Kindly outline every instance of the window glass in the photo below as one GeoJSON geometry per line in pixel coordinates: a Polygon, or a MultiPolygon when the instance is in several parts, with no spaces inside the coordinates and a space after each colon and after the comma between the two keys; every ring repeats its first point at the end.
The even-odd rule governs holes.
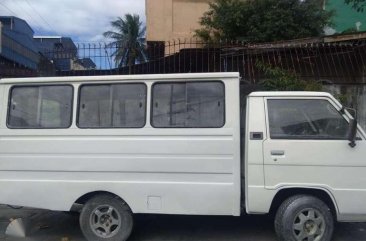
{"type": "Polygon", "coordinates": [[[224,126],[225,116],[225,104],[224,85],[220,82],[188,82],[186,83],[161,83],[153,85],[152,118],[152,125],[155,127],[167,127],[206,128],[216,128],[224,126]]]}
{"type": "Polygon", "coordinates": [[[83,85],[80,92],[78,126],[84,128],[140,128],[145,125],[146,113],[146,86],[143,84],[111,84],[107,85],[83,85]]]}
{"type": "Polygon", "coordinates": [[[294,100],[288,99],[286,100],[268,100],[269,120],[270,134],[272,139],[347,139],[348,125],[347,121],[343,117],[327,100],[294,100]]]}
{"type": "Polygon", "coordinates": [[[71,86],[34,86],[29,87],[25,86],[13,87],[11,93],[9,110],[8,125],[11,128],[66,128],[71,125],[73,90],[71,86]]]}

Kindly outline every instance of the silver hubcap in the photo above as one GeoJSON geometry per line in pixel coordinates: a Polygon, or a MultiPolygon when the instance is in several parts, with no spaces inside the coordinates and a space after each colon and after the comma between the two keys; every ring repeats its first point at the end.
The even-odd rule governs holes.
{"type": "Polygon", "coordinates": [[[326,227],[324,217],[318,210],[310,208],[311,209],[305,209],[301,211],[297,214],[293,223],[293,232],[295,236],[297,241],[320,241],[322,238],[324,234],[326,227]]]}
{"type": "Polygon", "coordinates": [[[109,205],[101,205],[96,208],[95,208],[90,216],[90,225],[93,231],[98,237],[103,238],[108,238],[112,237],[117,234],[121,227],[121,217],[117,210],[113,207],[109,205]]]}

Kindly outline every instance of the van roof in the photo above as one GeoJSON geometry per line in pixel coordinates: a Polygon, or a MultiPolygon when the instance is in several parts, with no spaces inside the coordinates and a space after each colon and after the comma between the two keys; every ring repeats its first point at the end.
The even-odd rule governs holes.
{"type": "Polygon", "coordinates": [[[61,82],[81,82],[86,81],[90,82],[95,81],[119,81],[123,80],[127,81],[136,80],[136,81],[140,80],[176,80],[195,79],[197,80],[214,78],[212,79],[229,78],[238,78],[240,77],[238,72],[222,72],[218,73],[195,73],[173,74],[165,74],[143,75],[115,75],[93,76],[78,76],[56,77],[43,77],[21,78],[8,78],[0,79],[0,84],[26,83],[38,83],[61,82]]]}

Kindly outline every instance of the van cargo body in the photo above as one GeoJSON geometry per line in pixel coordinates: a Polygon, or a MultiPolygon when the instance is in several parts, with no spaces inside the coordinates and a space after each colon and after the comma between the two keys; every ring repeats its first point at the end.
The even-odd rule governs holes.
{"type": "Polygon", "coordinates": [[[71,211],[78,203],[83,205],[80,220],[82,231],[88,240],[126,240],[131,232],[133,213],[153,214],[218,215],[264,214],[276,211],[276,232],[281,240],[329,240],[333,230],[333,219],[340,221],[366,221],[366,162],[365,133],[345,108],[330,94],[322,92],[254,92],[248,95],[244,92],[248,86],[241,85],[238,73],[207,73],[203,74],[183,74],[67,77],[0,79],[0,90],[0,203],[63,211],[71,211]]]}

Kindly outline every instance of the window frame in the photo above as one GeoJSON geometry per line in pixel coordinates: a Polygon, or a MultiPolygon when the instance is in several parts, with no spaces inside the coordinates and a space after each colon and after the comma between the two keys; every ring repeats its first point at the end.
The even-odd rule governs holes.
{"type": "Polygon", "coordinates": [[[69,129],[73,124],[73,120],[74,100],[74,87],[72,84],[68,84],[64,83],[66,84],[34,84],[36,85],[28,84],[24,85],[20,84],[12,85],[9,90],[8,93],[7,118],[6,116],[6,125],[8,129],[38,129],[36,130],[43,129],[69,129]],[[71,105],[70,112],[71,112],[70,116],[69,125],[65,127],[46,127],[48,128],[40,127],[12,127],[9,123],[11,105],[12,93],[13,89],[21,87],[39,87],[37,88],[44,87],[54,87],[56,86],[67,86],[71,87],[71,105]]]}
{"type": "Polygon", "coordinates": [[[346,114],[342,113],[339,106],[335,104],[333,100],[325,97],[266,97],[264,98],[265,104],[265,113],[266,121],[267,135],[270,140],[292,140],[290,141],[299,140],[305,140],[322,141],[326,140],[331,141],[345,141],[349,140],[345,137],[346,138],[333,138],[317,137],[319,138],[313,137],[300,137],[296,136],[292,137],[288,137],[273,138],[271,134],[269,119],[269,108],[268,101],[271,100],[316,100],[327,101],[340,115],[349,125],[349,118],[346,114]]]}
{"type": "Polygon", "coordinates": [[[178,81],[159,81],[155,82],[151,85],[150,110],[150,123],[151,127],[158,129],[218,129],[223,128],[226,124],[226,101],[227,103],[226,94],[226,89],[225,82],[221,80],[202,80],[198,81],[190,80],[182,80],[178,81]],[[154,97],[154,86],[158,84],[181,84],[183,83],[185,84],[190,83],[220,83],[223,87],[223,95],[224,99],[223,114],[224,116],[222,125],[221,125],[217,127],[185,127],[181,126],[175,127],[155,127],[153,124],[153,113],[154,107],[153,103],[154,97]]]}
{"type": "Polygon", "coordinates": [[[148,101],[147,103],[148,95],[148,87],[146,83],[144,82],[108,82],[104,83],[99,83],[91,84],[89,83],[85,84],[81,84],[78,88],[78,92],[76,114],[76,126],[80,129],[141,129],[145,127],[146,127],[147,121],[147,107],[148,101]],[[144,124],[140,127],[80,127],[79,123],[80,113],[80,109],[81,91],[84,86],[104,86],[108,85],[140,85],[144,86],[146,92],[145,93],[145,107],[144,114],[145,112],[144,120],[144,124]]]}

